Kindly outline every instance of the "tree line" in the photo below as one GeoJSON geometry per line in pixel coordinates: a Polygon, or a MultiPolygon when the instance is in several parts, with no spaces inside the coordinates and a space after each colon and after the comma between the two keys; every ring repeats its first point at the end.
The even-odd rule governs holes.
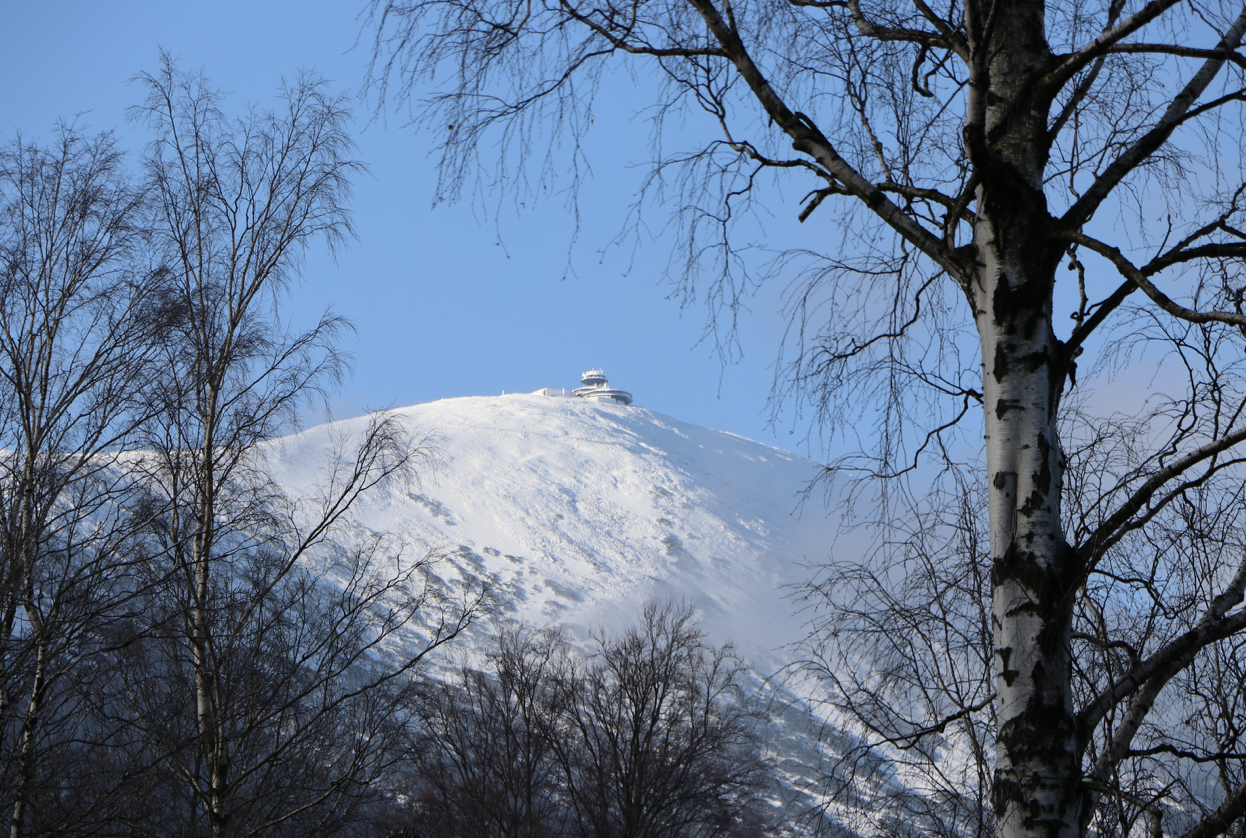
{"type": "Polygon", "coordinates": [[[420,717],[399,825],[410,834],[433,838],[496,836],[503,838],[658,838],[662,836],[717,838],[771,834],[792,814],[772,801],[772,773],[757,735],[763,715],[746,691],[747,670],[730,646],[712,647],[695,624],[688,606],[648,604],[637,625],[616,635],[597,634],[591,656],[574,650],[560,631],[504,630],[482,667],[464,666],[444,680],[429,682],[418,706],[420,717]]]}
{"type": "Polygon", "coordinates": [[[388,535],[360,535],[346,523],[353,503],[385,482],[407,480],[428,461],[429,445],[384,412],[328,453],[312,494],[295,497],[273,479],[270,440],[298,429],[300,412],[332,391],[347,369],[336,341],[350,325],[329,313],[305,330],[284,320],[280,309],[309,246],[340,244],[351,232],[347,201],[355,174],[346,101],[306,75],[280,89],[276,107],[227,116],[222,96],[202,75],[185,73],[165,56],[158,71],[138,77],[147,96],[132,114],[151,134],[138,171],[129,170],[114,137],[62,124],[46,146],[19,138],[0,148],[0,807],[10,836],[232,836],[379,835],[398,827],[429,835],[726,835],[754,811],[762,771],[734,655],[706,645],[686,610],[653,607],[639,629],[599,640],[599,663],[588,663],[556,635],[506,635],[484,671],[464,670],[442,685],[421,666],[483,613],[483,589],[452,600],[430,575],[433,558],[388,535]]]}

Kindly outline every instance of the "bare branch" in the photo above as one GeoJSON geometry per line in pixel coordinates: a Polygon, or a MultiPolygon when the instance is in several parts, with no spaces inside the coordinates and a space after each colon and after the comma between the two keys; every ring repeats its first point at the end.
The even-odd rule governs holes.
{"type": "Polygon", "coordinates": [[[1109,746],[1105,749],[1087,775],[1092,782],[1103,783],[1115,771],[1121,760],[1128,756],[1134,738],[1152,709],[1161,691],[1174,676],[1188,666],[1202,649],[1246,629],[1246,610],[1227,617],[1229,612],[1246,598],[1246,561],[1242,561],[1233,579],[1213,601],[1196,627],[1171,641],[1140,664],[1093,701],[1079,714],[1078,723],[1084,741],[1109,711],[1128,698],[1129,706],[1123,718],[1118,724],[1109,746]]]}
{"type": "MultiPolygon", "coordinates": [[[[1152,0],[1130,17],[1115,23],[1116,14],[1110,13],[1107,28],[1093,41],[1077,52],[1063,57],[1057,65],[1047,73],[1042,82],[1052,95],[1070,79],[1091,63],[1099,59],[1112,47],[1159,17],[1165,12],[1179,4],[1182,0],[1152,0]]],[[[1113,4],[1113,12],[1117,11],[1118,4],[1113,4]]]]}
{"type": "Polygon", "coordinates": [[[1086,538],[1077,550],[1081,557],[1082,573],[1088,572],[1107,549],[1119,540],[1124,531],[1137,527],[1174,498],[1184,489],[1195,485],[1213,471],[1227,467],[1224,463],[1216,463],[1219,455],[1246,441],[1246,427],[1223,435],[1213,441],[1172,461],[1145,480],[1114,512],[1106,516],[1090,537],[1086,538]],[[1162,498],[1161,503],[1152,505],[1153,500],[1172,481],[1181,477],[1196,466],[1207,461],[1213,462],[1208,473],[1179,486],[1162,498]],[[1134,517],[1148,507],[1150,511],[1139,520],[1134,517]]]}
{"type": "MultiPolygon", "coordinates": [[[[1078,244],[1108,259],[1121,274],[1140,289],[1165,312],[1184,321],[1197,324],[1220,323],[1246,328],[1246,315],[1234,312],[1211,311],[1203,312],[1187,308],[1174,301],[1155,286],[1148,277],[1148,270],[1139,268],[1131,263],[1120,250],[1081,233],[1070,231],[1062,231],[1056,234],[1058,238],[1078,244]]],[[[1198,249],[1168,254],[1146,267],[1152,272],[1174,264],[1208,256],[1246,256],[1246,246],[1240,244],[1204,245],[1198,249]]]]}
{"type": "Polygon", "coordinates": [[[860,200],[902,236],[924,252],[950,275],[963,283],[963,272],[955,258],[946,248],[942,241],[907,215],[842,158],[831,143],[805,115],[792,111],[773,89],[753,61],[737,32],[726,23],[711,0],[689,0],[701,15],[728,57],[737,68],[765,111],[792,139],[795,148],[810,155],[854,196],[860,200]]]}
{"type": "MultiPolygon", "coordinates": [[[[1091,186],[1063,215],[1059,222],[1066,229],[1081,228],[1106,198],[1141,162],[1163,146],[1197,99],[1207,89],[1228,58],[1216,57],[1208,59],[1172,101],[1155,124],[1108,165],[1091,186]]],[[[1242,11],[1221,38],[1219,44],[1210,52],[1214,55],[1226,56],[1236,51],[1246,33],[1246,10],[1242,11]]],[[[1157,14],[1175,3],[1175,0],[1154,0],[1145,8],[1157,14]]],[[[1052,81],[1068,74],[1058,72],[1052,81]]]]}
{"type": "Polygon", "coordinates": [[[1198,58],[1215,61],[1227,61],[1240,67],[1246,68],[1246,57],[1235,50],[1211,49],[1202,49],[1173,44],[1162,44],[1134,43],[1122,44],[1118,43],[1107,49],[1104,54],[1164,54],[1190,58],[1198,58]]]}

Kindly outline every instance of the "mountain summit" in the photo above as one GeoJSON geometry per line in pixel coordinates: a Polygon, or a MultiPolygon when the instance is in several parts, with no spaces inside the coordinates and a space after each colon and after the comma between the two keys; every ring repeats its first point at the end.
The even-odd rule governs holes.
{"type": "MultiPolygon", "coordinates": [[[[436,574],[455,584],[484,579],[514,616],[533,626],[560,624],[575,633],[632,622],[647,599],[677,598],[694,605],[713,637],[735,641],[743,653],[759,662],[800,635],[785,588],[808,577],[807,563],[825,557],[833,530],[817,503],[801,509],[801,494],[818,472],[817,464],[780,449],[607,400],[561,398],[535,394],[450,399],[396,410],[416,434],[429,436],[436,453],[433,465],[414,486],[389,486],[370,495],[352,511],[358,527],[397,534],[412,544],[444,553],[436,574]]],[[[277,478],[296,492],[312,483],[333,441],[363,431],[366,418],[323,425],[283,441],[278,454],[277,478]]]]}

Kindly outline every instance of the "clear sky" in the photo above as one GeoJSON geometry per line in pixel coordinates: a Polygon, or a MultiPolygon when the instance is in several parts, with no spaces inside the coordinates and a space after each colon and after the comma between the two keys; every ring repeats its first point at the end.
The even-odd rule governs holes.
{"type": "MultiPolygon", "coordinates": [[[[682,312],[663,276],[670,243],[610,246],[625,220],[649,152],[641,99],[599,103],[591,146],[592,177],[580,193],[580,233],[573,248],[574,223],[564,199],[555,197],[522,207],[509,197],[500,204],[486,193],[482,207],[432,204],[435,180],[432,140],[407,126],[401,113],[376,118],[360,94],[371,47],[359,17],[363,0],[123,0],[0,0],[0,138],[46,139],[59,118],[96,130],[117,129],[123,145],[138,153],[143,131],[125,122],[125,110],[143,95],[128,78],[157,68],[159,49],[170,51],[184,70],[201,70],[229,94],[226,109],[269,102],[283,75],[314,69],[356,99],[358,155],[371,169],[356,185],[353,205],[358,238],[335,261],[319,250],[311,254],[291,309],[307,322],[327,306],[354,321],[359,333],[345,344],[355,359],[355,376],[332,409],[339,419],[377,407],[406,405],[450,397],[578,386],[580,371],[601,366],[615,386],[635,393],[636,403],[691,423],[726,430],[804,453],[807,426],[789,418],[774,431],[766,426],[773,365],[782,332],[778,290],[755,301],[741,323],[743,361],[724,367],[703,335],[707,310],[698,303],[682,312]]],[[[794,224],[797,208],[778,212],[784,225],[794,224]]],[[[650,225],[665,224],[665,212],[648,215],[650,225]]]]}

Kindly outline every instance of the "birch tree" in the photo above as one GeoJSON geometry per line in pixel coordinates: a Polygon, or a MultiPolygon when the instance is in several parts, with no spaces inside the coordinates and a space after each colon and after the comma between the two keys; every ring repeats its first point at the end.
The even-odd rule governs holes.
{"type": "Polygon", "coordinates": [[[134,441],[140,417],[138,392],[149,355],[151,283],[143,261],[144,193],[126,177],[121,156],[109,134],[91,136],[62,125],[46,148],[19,138],[0,149],[0,789],[0,805],[11,838],[72,829],[101,816],[108,784],[96,795],[69,791],[70,766],[98,751],[99,741],[83,722],[93,689],[102,687],[93,663],[108,648],[107,629],[132,607],[139,575],[134,549],[135,526],[123,510],[133,488],[120,474],[120,449],[134,441]]]}
{"type": "Polygon", "coordinates": [[[575,154],[592,121],[593,93],[607,73],[628,71],[645,84],[661,141],[691,146],[659,157],[650,185],[676,191],[686,287],[732,315],[755,282],[793,281],[789,357],[777,389],[809,400],[829,424],[869,417],[880,432],[860,456],[835,462],[837,474],[904,480],[950,466],[980,486],[988,653],[977,668],[990,688],[947,716],[918,718],[910,733],[934,738],[960,717],[984,720],[985,807],[978,828],[1010,838],[1146,829],[1200,837],[1225,834],[1246,812],[1238,752],[1209,741],[1147,746],[1146,733],[1170,726],[1163,709],[1199,669],[1235,649],[1246,622],[1246,572],[1234,506],[1246,429],[1239,355],[1246,326],[1241,138],[1246,7],[1216,0],[794,0],[767,3],[719,0],[373,0],[375,92],[410,106],[442,150],[443,196],[453,198],[478,163],[515,186],[560,147],[575,154]],[[1149,813],[1142,821],[1117,818],[1131,782],[1147,773],[1159,747],[1193,774],[1210,759],[1232,768],[1221,784],[1177,803],[1164,787],[1129,805],[1149,813]],[[808,223],[794,247],[767,263],[750,262],[745,221],[763,200],[769,213],[808,223]],[[1111,377],[1132,363],[1174,372],[1138,385],[1147,395],[1119,415],[1111,377]],[[661,131],[681,118],[705,131],[661,131]],[[1201,571],[1191,576],[1181,562],[1197,552],[1201,571]],[[981,458],[965,450],[982,433],[981,458]],[[798,208],[783,188],[806,195],[798,208]]]}
{"type": "Polygon", "coordinates": [[[166,57],[159,72],[141,77],[148,99],[135,113],[154,130],[145,165],[156,212],[151,231],[165,271],[159,372],[143,388],[149,406],[136,478],[145,489],[153,589],[139,639],[119,658],[139,742],[159,755],[160,769],[133,816],[158,832],[173,820],[183,834],[237,835],[334,834],[357,815],[357,806],[386,763],[386,749],[397,734],[407,676],[425,654],[459,633],[471,619],[472,605],[440,612],[423,575],[428,562],[380,536],[351,537],[346,514],[362,494],[385,481],[406,479],[427,452],[398,419],[381,413],[327,457],[317,495],[292,498],[271,477],[274,438],[296,431],[299,409],[334,385],[345,365],[334,341],[347,324],[329,314],[307,332],[291,332],[278,317],[278,303],[296,277],[302,253],[316,241],[338,242],[350,232],[346,200],[357,163],[351,159],[346,104],[314,79],[302,78],[283,89],[276,110],[252,109],[237,121],[224,115],[220,94],[200,75],[183,73],[166,57]],[[417,621],[428,629],[380,655],[417,621]]]}

